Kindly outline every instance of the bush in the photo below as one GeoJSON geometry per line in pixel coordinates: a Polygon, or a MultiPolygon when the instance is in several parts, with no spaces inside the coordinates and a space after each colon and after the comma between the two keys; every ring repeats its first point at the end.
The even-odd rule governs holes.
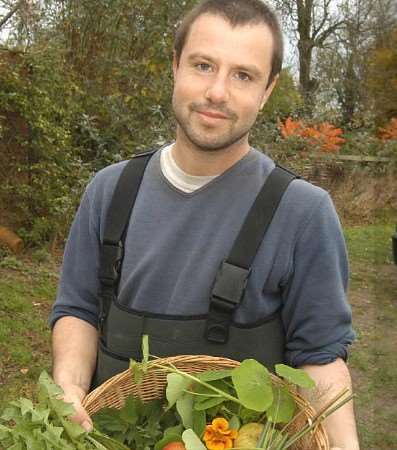
{"type": "Polygon", "coordinates": [[[0,187],[0,203],[3,211],[11,211],[20,233],[28,242],[41,243],[47,241],[56,234],[63,234],[68,225],[76,205],[76,195],[81,196],[81,179],[87,180],[89,172],[72,145],[71,132],[75,115],[79,108],[73,101],[73,94],[77,87],[72,78],[65,69],[62,54],[55,50],[47,49],[45,53],[16,53],[1,62],[8,67],[0,73],[0,108],[2,119],[3,139],[0,144],[1,148],[0,165],[2,169],[2,183],[0,187]]]}

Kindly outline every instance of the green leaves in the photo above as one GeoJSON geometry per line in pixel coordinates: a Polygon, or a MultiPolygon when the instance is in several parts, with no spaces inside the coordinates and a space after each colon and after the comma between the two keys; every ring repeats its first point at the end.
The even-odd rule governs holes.
{"type": "Polygon", "coordinates": [[[184,431],[182,435],[182,438],[186,448],[186,450],[206,450],[206,448],[197,435],[193,430],[189,429],[185,431],[184,431]]]}
{"type": "Polygon", "coordinates": [[[226,400],[224,397],[220,396],[218,397],[204,398],[201,400],[197,400],[194,406],[195,410],[200,411],[209,409],[222,403],[226,400]]]}
{"type": "Polygon", "coordinates": [[[129,368],[131,369],[132,375],[134,382],[138,385],[142,383],[145,372],[143,364],[132,359],[130,361],[129,368]]]}
{"type": "Polygon", "coordinates": [[[39,382],[39,396],[43,396],[44,400],[45,399],[55,398],[63,394],[63,390],[57,385],[54,383],[52,379],[47,372],[44,371],[40,374],[38,384],[39,382]]]}
{"type": "Polygon", "coordinates": [[[182,430],[174,427],[179,424],[174,411],[165,411],[161,400],[155,400],[144,404],[140,399],[129,396],[126,400],[124,406],[119,410],[112,408],[107,408],[103,409],[93,416],[94,425],[98,430],[107,435],[106,437],[113,438],[119,443],[123,443],[134,449],[140,449],[153,448],[158,442],[163,440],[163,430],[169,429],[175,439],[175,433],[180,438],[182,430]]]}
{"type": "Polygon", "coordinates": [[[208,382],[209,381],[214,381],[230,377],[232,373],[232,370],[218,370],[216,371],[206,371],[197,375],[197,378],[202,381],[208,382]]]}
{"type": "MultiPolygon", "coordinates": [[[[191,429],[200,437],[205,425],[204,417],[214,417],[220,414],[225,416],[239,424],[238,418],[245,423],[259,420],[265,411],[265,416],[270,423],[287,423],[293,418],[296,407],[295,402],[288,385],[275,385],[268,370],[256,360],[249,359],[243,361],[240,366],[230,370],[204,372],[197,375],[186,374],[173,367],[166,368],[171,372],[167,377],[168,383],[166,393],[170,408],[174,403],[186,429],[191,429]],[[237,416],[234,411],[233,405],[239,405],[237,416]],[[202,421],[201,426],[197,426],[198,421],[202,421]],[[199,411],[203,416],[196,416],[199,411]]],[[[303,370],[294,369],[284,365],[277,365],[276,370],[287,382],[304,387],[311,387],[314,383],[303,370]]]]}
{"type": "MultiPolygon", "coordinates": [[[[178,373],[172,373],[167,376],[166,398],[167,398],[169,404],[169,408],[176,404],[176,409],[182,421],[183,425],[186,429],[191,428],[200,435],[204,430],[206,423],[206,417],[204,409],[196,408],[195,399],[192,393],[187,390],[192,384],[191,380],[178,373]]],[[[206,400],[205,393],[203,399],[206,400]]]]}
{"type": "Polygon", "coordinates": [[[149,335],[142,335],[142,353],[143,357],[142,362],[138,362],[133,359],[130,360],[129,368],[131,369],[134,382],[137,384],[141,384],[146,373],[148,369],[149,353],[149,335]]]}
{"type": "Polygon", "coordinates": [[[96,431],[97,432],[92,432],[88,438],[89,442],[93,444],[95,449],[102,450],[131,450],[123,444],[111,438],[96,431]]]}
{"type": "MultiPolygon", "coordinates": [[[[79,425],[69,420],[69,416],[75,412],[72,405],[64,402],[57,397],[62,394],[62,390],[55,384],[47,373],[43,372],[40,376],[38,390],[38,404],[34,405],[29,399],[22,398],[16,401],[11,402],[0,417],[0,446],[8,449],[21,450],[88,450],[92,449],[109,450],[129,450],[126,446],[115,440],[96,431],[89,434],[79,425]]],[[[126,417],[131,419],[131,414],[126,417]]],[[[127,415],[124,410],[124,418],[127,415]]],[[[158,404],[156,411],[160,408],[158,404]]],[[[131,408],[130,403],[127,408],[131,408]]]]}
{"type": "Polygon", "coordinates": [[[167,375],[167,380],[166,397],[168,401],[170,407],[172,407],[176,402],[184,393],[185,391],[191,383],[191,380],[185,377],[178,373],[171,373],[167,375]]]}
{"type": "Polygon", "coordinates": [[[296,407],[295,402],[290,393],[287,386],[276,386],[273,390],[273,402],[267,412],[267,416],[268,420],[274,423],[288,423],[292,418],[294,414],[296,407]]]}
{"type": "Polygon", "coordinates": [[[142,346],[143,362],[147,364],[149,360],[149,336],[145,334],[142,338],[142,346]]]}
{"type": "Polygon", "coordinates": [[[286,365],[282,364],[276,364],[275,369],[276,373],[290,383],[294,384],[303,388],[315,388],[315,383],[306,372],[300,369],[295,369],[286,365]]]}
{"type": "Polygon", "coordinates": [[[265,411],[269,408],[273,401],[272,385],[270,375],[266,368],[255,360],[251,359],[243,361],[239,367],[233,369],[232,374],[233,383],[239,399],[244,406],[255,411],[265,411]]]}
{"type": "Polygon", "coordinates": [[[176,408],[182,420],[182,422],[185,428],[193,428],[193,404],[194,400],[192,394],[183,394],[176,402],[176,408]]]}
{"type": "MultiPolygon", "coordinates": [[[[42,373],[39,379],[38,405],[26,398],[11,402],[0,417],[0,447],[17,450],[88,450],[92,449],[105,450],[151,449],[160,450],[169,442],[183,440],[187,450],[206,450],[201,440],[207,423],[217,416],[226,417],[231,429],[239,429],[241,424],[252,422],[263,422],[265,426],[262,436],[263,449],[282,450],[295,436],[289,437],[287,433],[277,431],[275,424],[288,422],[293,418],[296,406],[288,382],[303,387],[311,387],[314,383],[304,372],[284,365],[276,365],[277,373],[285,379],[286,383],[273,383],[270,373],[263,365],[252,359],[248,359],[232,370],[210,371],[195,375],[184,372],[171,365],[163,365],[156,360],[150,363],[155,369],[168,370],[166,396],[168,407],[164,406],[164,399],[143,403],[139,398],[127,397],[122,409],[105,408],[93,416],[95,430],[90,434],[68,418],[75,412],[72,406],[59,399],[63,392],[46,373],[42,373]]],[[[144,361],[135,365],[142,376],[149,368],[149,342],[144,338],[143,347],[144,361]]]]}

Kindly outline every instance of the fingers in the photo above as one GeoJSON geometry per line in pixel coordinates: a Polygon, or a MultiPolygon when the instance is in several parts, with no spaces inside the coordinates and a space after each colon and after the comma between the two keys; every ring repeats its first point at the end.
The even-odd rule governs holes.
{"type": "Polygon", "coordinates": [[[83,407],[80,400],[79,399],[75,399],[67,400],[65,396],[64,400],[72,403],[75,410],[75,414],[69,418],[80,425],[88,432],[92,431],[93,427],[92,421],[85,409],[83,407]]]}
{"type": "Polygon", "coordinates": [[[71,385],[66,387],[62,386],[64,393],[62,399],[66,402],[72,404],[75,410],[75,414],[70,417],[71,420],[77,423],[84,428],[87,432],[92,431],[93,427],[92,421],[86,410],[82,407],[82,401],[85,395],[83,390],[77,386],[71,385]]]}

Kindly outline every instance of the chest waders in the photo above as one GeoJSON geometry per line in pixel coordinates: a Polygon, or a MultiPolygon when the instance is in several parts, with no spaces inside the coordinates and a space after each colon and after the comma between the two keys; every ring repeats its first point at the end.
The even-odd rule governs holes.
{"type": "Polygon", "coordinates": [[[287,170],[277,166],[270,174],[256,198],[234,243],[228,258],[221,263],[215,278],[210,300],[209,314],[197,316],[176,316],[148,313],[134,310],[118,302],[117,294],[123,256],[125,236],[129,220],[146,166],[154,152],[148,152],[134,157],[125,167],[119,178],[106,218],[103,241],[100,252],[99,278],[101,289],[101,308],[99,322],[100,334],[97,365],[92,387],[99,385],[114,375],[128,368],[130,358],[142,360],[141,347],[142,335],[148,334],[151,354],[161,357],[183,354],[197,354],[228,357],[237,360],[253,358],[261,362],[273,371],[274,365],[284,361],[285,335],[280,311],[254,323],[241,325],[233,322],[233,316],[244,296],[245,289],[255,255],[283,195],[289,184],[296,176],[287,170]]]}

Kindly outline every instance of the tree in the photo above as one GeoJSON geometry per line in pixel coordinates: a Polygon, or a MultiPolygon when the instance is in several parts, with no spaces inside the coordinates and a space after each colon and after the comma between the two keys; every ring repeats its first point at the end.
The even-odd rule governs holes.
{"type": "Polygon", "coordinates": [[[12,26],[10,36],[0,56],[0,172],[4,173],[0,194],[0,205],[14,205],[15,220],[10,221],[29,239],[37,243],[57,233],[61,238],[68,227],[67,222],[89,174],[113,162],[128,158],[134,153],[152,146],[157,146],[171,137],[173,123],[170,109],[172,48],[175,25],[185,8],[189,8],[193,0],[180,0],[171,4],[147,0],[86,0],[82,2],[74,0],[25,0],[24,7],[17,10],[7,23],[12,26]],[[65,225],[60,229],[58,223],[65,225]]]}
{"type": "Polygon", "coordinates": [[[390,0],[344,0],[340,7],[345,24],[331,37],[323,48],[318,51],[315,72],[316,77],[321,79],[321,94],[318,98],[322,100],[324,105],[330,105],[339,110],[341,119],[345,127],[365,124],[370,109],[368,100],[369,96],[368,84],[369,54],[371,48],[380,47],[381,43],[389,41],[389,36],[397,17],[392,11],[397,11],[397,7],[392,5],[390,0]],[[383,26],[379,25],[383,22],[383,26]]]}
{"type": "Polygon", "coordinates": [[[11,7],[4,17],[0,19],[0,31],[7,23],[15,14],[21,7],[23,2],[21,1],[19,1],[13,5],[11,5],[11,7]]]}
{"type": "Polygon", "coordinates": [[[366,54],[368,46],[372,39],[372,25],[369,20],[373,6],[374,0],[344,0],[340,7],[344,19],[344,23],[318,52],[315,73],[321,81],[321,89],[323,98],[328,104],[332,104],[332,99],[336,100],[343,124],[347,126],[352,123],[356,113],[363,107],[365,95],[364,80],[367,67],[366,54]]]}
{"type": "Polygon", "coordinates": [[[273,92],[265,106],[262,115],[266,120],[272,119],[275,120],[276,117],[283,118],[293,114],[302,109],[303,101],[289,68],[286,68],[281,71],[279,79],[273,92]]]}
{"type": "Polygon", "coordinates": [[[369,95],[373,110],[378,123],[382,124],[397,116],[397,26],[390,32],[388,40],[382,40],[383,44],[378,44],[370,51],[368,63],[369,68],[368,72],[368,76],[366,81],[369,95]]]}
{"type": "Polygon", "coordinates": [[[318,81],[312,77],[313,52],[317,49],[322,48],[327,41],[344,23],[339,14],[331,9],[331,0],[275,0],[274,3],[282,12],[284,21],[288,28],[292,31],[296,38],[299,58],[299,82],[300,88],[306,107],[306,111],[310,114],[313,109],[314,95],[318,85],[318,81]]]}

